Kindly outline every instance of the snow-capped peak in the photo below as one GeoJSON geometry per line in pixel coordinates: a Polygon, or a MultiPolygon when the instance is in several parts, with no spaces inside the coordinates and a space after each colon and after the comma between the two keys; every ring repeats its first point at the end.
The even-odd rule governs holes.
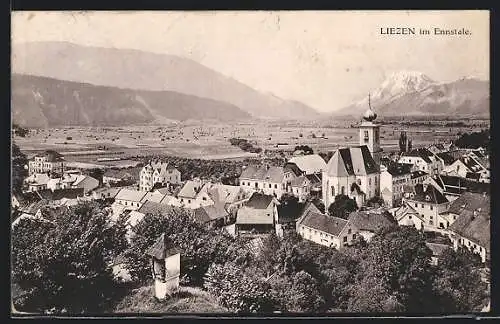
{"type": "Polygon", "coordinates": [[[383,99],[387,99],[413,92],[423,90],[436,82],[421,72],[413,71],[399,71],[389,74],[381,85],[373,94],[372,98],[376,100],[383,99]]]}

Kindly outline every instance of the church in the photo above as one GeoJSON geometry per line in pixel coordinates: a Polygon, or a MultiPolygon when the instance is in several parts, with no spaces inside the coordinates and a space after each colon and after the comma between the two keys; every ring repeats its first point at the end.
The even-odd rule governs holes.
{"type": "Polygon", "coordinates": [[[334,201],[336,196],[342,194],[346,195],[356,200],[358,207],[364,205],[367,200],[380,195],[380,161],[381,157],[380,138],[379,134],[380,126],[374,122],[377,116],[370,106],[363,116],[363,121],[359,128],[359,146],[350,147],[337,149],[329,161],[322,175],[322,186],[323,200],[326,210],[334,201]]]}

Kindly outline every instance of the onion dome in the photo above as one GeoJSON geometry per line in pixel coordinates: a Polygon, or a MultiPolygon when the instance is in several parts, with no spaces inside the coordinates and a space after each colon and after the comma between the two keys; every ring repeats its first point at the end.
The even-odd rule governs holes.
{"type": "Polygon", "coordinates": [[[372,110],[371,105],[371,97],[369,93],[368,98],[368,106],[369,106],[368,110],[364,113],[363,118],[365,120],[369,122],[373,121],[374,120],[377,118],[377,114],[372,110]]]}

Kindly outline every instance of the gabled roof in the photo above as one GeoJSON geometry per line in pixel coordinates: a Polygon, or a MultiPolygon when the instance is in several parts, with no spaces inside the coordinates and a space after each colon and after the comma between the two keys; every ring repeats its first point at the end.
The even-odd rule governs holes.
{"type": "Polygon", "coordinates": [[[490,249],[490,208],[489,207],[476,212],[470,211],[463,211],[457,219],[448,228],[448,230],[468,239],[485,248],[489,253],[490,249]]]}
{"type": "Polygon", "coordinates": [[[193,215],[196,221],[200,223],[204,223],[218,219],[227,217],[229,214],[225,209],[223,205],[221,204],[217,204],[215,205],[203,206],[194,210],[193,215]]]}
{"type": "Polygon", "coordinates": [[[418,218],[423,221],[422,217],[412,206],[405,202],[404,204],[397,209],[396,209],[394,218],[399,222],[400,222],[402,218],[409,214],[418,218]]]}
{"type": "Polygon", "coordinates": [[[288,162],[296,165],[299,169],[307,174],[321,173],[324,169],[325,170],[327,165],[323,158],[317,154],[311,154],[309,155],[297,156],[290,159],[288,162]]]}
{"type": "Polygon", "coordinates": [[[426,148],[418,148],[420,149],[415,149],[409,152],[405,152],[401,155],[405,157],[419,157],[423,159],[426,163],[432,163],[432,160],[429,158],[434,155],[433,153],[426,148]]]}
{"type": "Polygon", "coordinates": [[[238,209],[237,214],[236,224],[268,224],[266,225],[274,224],[274,217],[273,213],[269,213],[269,216],[265,209],[256,209],[245,206],[241,207],[243,208],[238,209]]]}
{"type": "Polygon", "coordinates": [[[479,209],[477,208],[486,209],[490,209],[490,199],[489,195],[485,195],[476,193],[465,192],[460,195],[457,199],[453,201],[448,209],[448,212],[459,215],[465,211],[469,211],[469,212],[479,209]]]}
{"type": "Polygon", "coordinates": [[[146,252],[146,254],[159,260],[163,260],[170,256],[180,253],[179,251],[168,238],[166,238],[164,232],[156,241],[146,252]]]}
{"type": "MultiPolygon", "coordinates": [[[[96,188],[98,189],[94,190],[94,193],[99,194],[106,196],[106,198],[115,198],[121,189],[119,188],[115,188],[111,187],[109,188],[103,187],[105,188],[96,188]],[[107,193],[110,193],[109,197],[107,197],[107,193]]],[[[84,188],[79,188],[82,189],[84,188]]]]}
{"type": "Polygon", "coordinates": [[[115,198],[117,200],[124,200],[136,202],[141,202],[142,198],[146,195],[147,192],[143,191],[134,190],[123,188],[118,192],[118,193],[115,198]]]}
{"type": "Polygon", "coordinates": [[[75,199],[75,198],[84,196],[84,188],[67,188],[65,189],[57,189],[53,191],[49,189],[39,190],[38,192],[42,198],[49,200],[59,200],[64,198],[71,199],[75,199]]]}
{"type": "Polygon", "coordinates": [[[309,174],[311,175],[306,175],[306,178],[311,182],[312,186],[321,186],[322,184],[322,174],[309,174]]]}
{"type": "Polygon", "coordinates": [[[177,200],[176,199],[174,196],[169,195],[165,195],[161,201],[159,202],[162,204],[170,204],[173,200],[177,200]]]}
{"type": "Polygon", "coordinates": [[[283,203],[277,207],[278,217],[278,223],[282,224],[292,222],[298,220],[303,214],[307,210],[313,205],[315,211],[320,212],[312,203],[308,202],[306,203],[299,203],[295,206],[291,206],[283,204],[283,203]]]}
{"type": "Polygon", "coordinates": [[[372,209],[374,210],[357,211],[353,212],[349,215],[348,220],[358,229],[367,231],[374,232],[381,228],[386,227],[390,227],[398,224],[397,223],[392,215],[383,209],[372,209]]]}
{"type": "Polygon", "coordinates": [[[409,200],[427,203],[436,204],[440,204],[447,203],[448,199],[437,189],[432,185],[428,183],[426,190],[423,192],[419,192],[417,189],[415,195],[410,199],[409,200]]]}
{"type": "Polygon", "coordinates": [[[483,168],[475,159],[471,157],[466,156],[459,159],[471,172],[477,172],[483,170],[483,168]]]}
{"type": "Polygon", "coordinates": [[[386,171],[390,174],[395,177],[407,174],[409,175],[411,172],[412,164],[401,163],[395,162],[388,162],[386,166],[386,171]]]}
{"type": "Polygon", "coordinates": [[[138,212],[145,214],[160,214],[164,216],[174,211],[181,210],[179,209],[181,208],[172,206],[165,204],[150,201],[146,201],[138,210],[138,212]]]}
{"type": "Polygon", "coordinates": [[[343,148],[336,150],[327,165],[326,171],[329,176],[340,177],[346,177],[350,175],[365,175],[379,172],[379,167],[373,159],[366,145],[358,146],[346,148],[343,148]]]}
{"type": "Polygon", "coordinates": [[[476,181],[478,181],[481,175],[478,173],[467,172],[466,175],[466,179],[470,179],[476,181]]]}
{"type": "Polygon", "coordinates": [[[202,183],[200,181],[188,180],[184,185],[177,195],[179,197],[195,199],[202,187],[202,183]]]}
{"type": "Polygon", "coordinates": [[[264,181],[275,183],[282,183],[285,179],[285,170],[283,167],[271,166],[264,166],[258,167],[252,166],[248,166],[242,170],[240,177],[242,179],[246,179],[264,181]]]}
{"type": "Polygon", "coordinates": [[[154,192],[147,192],[141,200],[141,202],[151,201],[153,202],[160,203],[165,196],[161,193],[156,191],[154,192]]]}
{"type": "Polygon", "coordinates": [[[418,170],[416,171],[411,172],[411,179],[419,178],[420,177],[425,176],[429,173],[427,173],[423,171],[418,170]]]}
{"type": "Polygon", "coordinates": [[[25,207],[35,202],[42,200],[42,197],[36,192],[18,192],[16,193],[12,193],[12,194],[17,200],[19,204],[19,208],[25,207]]]}
{"type": "Polygon", "coordinates": [[[247,202],[245,204],[246,207],[254,209],[267,209],[272,202],[276,200],[274,196],[262,194],[263,193],[254,192],[247,202]]]}
{"type": "Polygon", "coordinates": [[[81,183],[86,180],[94,180],[94,182],[98,182],[98,180],[90,176],[86,175],[78,175],[77,178],[73,184],[73,185],[77,185],[81,183]]]}
{"type": "Polygon", "coordinates": [[[212,200],[216,202],[232,203],[242,199],[240,193],[242,191],[241,187],[237,186],[226,185],[217,183],[218,184],[206,183],[201,190],[207,192],[212,200]],[[238,200],[238,195],[240,197],[238,200]]]}
{"type": "Polygon", "coordinates": [[[443,160],[444,164],[446,165],[450,165],[457,160],[454,157],[448,153],[444,152],[440,153],[437,153],[436,155],[443,160]]]}
{"type": "Polygon", "coordinates": [[[326,215],[316,212],[309,211],[301,221],[300,224],[308,227],[313,229],[328,233],[332,235],[337,236],[341,233],[344,227],[348,224],[347,220],[340,218],[326,215]]]}

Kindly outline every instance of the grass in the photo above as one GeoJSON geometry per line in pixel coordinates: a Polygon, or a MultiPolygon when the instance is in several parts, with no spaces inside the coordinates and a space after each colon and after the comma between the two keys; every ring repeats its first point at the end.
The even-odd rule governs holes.
{"type": "Polygon", "coordinates": [[[180,287],[178,292],[163,301],[159,301],[154,297],[153,286],[145,286],[133,290],[118,303],[113,312],[118,313],[207,313],[226,313],[229,311],[218,304],[214,297],[199,288],[193,287],[180,287]]]}

